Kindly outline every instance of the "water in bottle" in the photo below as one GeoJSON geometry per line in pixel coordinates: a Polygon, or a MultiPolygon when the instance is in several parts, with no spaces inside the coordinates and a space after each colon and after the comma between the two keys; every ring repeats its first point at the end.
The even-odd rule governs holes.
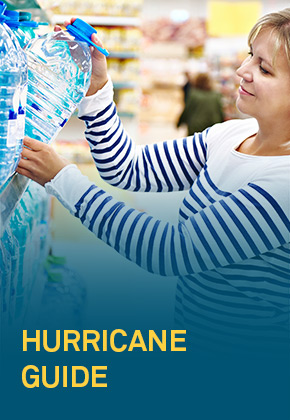
{"type": "Polygon", "coordinates": [[[10,29],[5,23],[6,18],[3,14],[7,6],[2,2],[0,2],[0,187],[4,184],[12,172],[15,165],[15,157],[16,155],[18,134],[17,119],[20,99],[21,71],[21,64],[19,61],[19,50],[17,49],[13,40],[13,34],[10,29]]]}
{"type": "Polygon", "coordinates": [[[25,49],[28,61],[28,84],[27,107],[25,135],[47,143],[54,139],[70,117],[86,93],[89,87],[92,67],[89,45],[92,44],[90,38],[95,29],[78,18],[74,23],[68,26],[66,31],[53,32],[37,38],[29,43],[25,49]]]}
{"type": "Polygon", "coordinates": [[[27,68],[27,63],[26,56],[22,49],[25,44],[27,40],[27,37],[20,25],[19,18],[19,12],[15,11],[5,10],[4,15],[9,19],[6,23],[9,27],[15,36],[17,41],[12,37],[15,47],[18,51],[18,55],[21,72],[20,91],[19,105],[17,119],[17,146],[16,150],[14,166],[12,170],[13,172],[15,170],[19,162],[22,149],[23,145],[23,141],[25,126],[26,101],[27,93],[27,83],[28,79],[27,68]],[[19,47],[20,44],[21,50],[19,47]]]}

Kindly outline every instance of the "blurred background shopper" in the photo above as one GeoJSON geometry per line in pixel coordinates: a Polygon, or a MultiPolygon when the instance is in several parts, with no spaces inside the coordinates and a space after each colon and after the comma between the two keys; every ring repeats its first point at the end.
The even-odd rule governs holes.
{"type": "Polygon", "coordinates": [[[196,132],[203,131],[204,129],[213,125],[224,121],[224,115],[221,94],[213,90],[213,83],[209,74],[207,73],[200,73],[196,75],[194,84],[189,89],[185,99],[185,106],[177,124],[178,127],[184,124],[187,126],[188,135],[192,135],[196,132]]]}

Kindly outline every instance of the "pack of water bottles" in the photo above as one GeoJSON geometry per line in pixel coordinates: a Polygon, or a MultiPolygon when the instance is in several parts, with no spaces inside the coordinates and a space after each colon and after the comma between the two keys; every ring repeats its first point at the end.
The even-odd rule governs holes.
{"type": "MultiPolygon", "coordinates": [[[[52,32],[36,37],[35,30],[38,24],[30,20],[28,13],[7,10],[5,3],[0,1],[0,146],[0,188],[14,172],[18,164],[22,151],[24,135],[47,143],[53,140],[68,120],[88,90],[90,82],[92,65],[89,45],[94,45],[91,40],[91,36],[96,30],[78,18],[64,30],[52,32]]],[[[95,45],[103,54],[108,55],[107,51],[95,45]]]]}

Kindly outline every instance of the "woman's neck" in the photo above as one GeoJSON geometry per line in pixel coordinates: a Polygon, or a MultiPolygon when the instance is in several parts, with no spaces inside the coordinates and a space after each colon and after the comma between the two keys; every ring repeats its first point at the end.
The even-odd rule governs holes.
{"type": "Polygon", "coordinates": [[[259,124],[259,128],[258,132],[254,135],[246,139],[241,145],[238,150],[242,153],[253,155],[262,156],[277,156],[290,155],[290,122],[283,127],[283,126],[277,124],[273,124],[273,121],[265,124],[259,124]]]}

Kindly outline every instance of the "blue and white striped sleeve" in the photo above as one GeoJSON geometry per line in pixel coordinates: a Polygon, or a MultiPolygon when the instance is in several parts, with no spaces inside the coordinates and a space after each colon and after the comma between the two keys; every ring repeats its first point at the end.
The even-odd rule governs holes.
{"type": "Polygon", "coordinates": [[[115,105],[108,92],[111,87],[110,82],[104,90],[95,96],[87,98],[80,107],[79,118],[85,121],[86,125],[85,135],[91,149],[91,153],[97,168],[102,178],[112,185],[126,190],[147,192],[178,191],[189,189],[204,165],[206,160],[207,150],[206,140],[207,136],[207,130],[194,136],[172,140],[144,146],[136,145],[124,129],[121,121],[118,116],[115,105]]]}
{"type": "Polygon", "coordinates": [[[166,276],[184,275],[206,271],[244,261],[277,248],[289,242],[290,236],[289,208],[285,208],[287,201],[281,206],[273,196],[260,186],[251,183],[205,208],[185,221],[174,224],[165,222],[133,209],[118,201],[92,183],[84,176],[80,172],[74,164],[65,168],[50,182],[46,186],[47,192],[55,195],[72,214],[79,218],[84,225],[119,253],[148,271],[166,276]]]}

